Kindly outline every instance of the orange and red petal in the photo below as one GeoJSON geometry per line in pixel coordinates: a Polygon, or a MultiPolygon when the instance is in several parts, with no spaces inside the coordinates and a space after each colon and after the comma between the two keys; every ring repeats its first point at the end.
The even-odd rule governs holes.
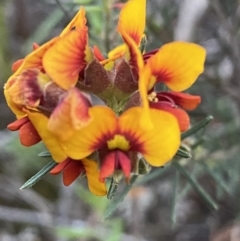
{"type": "Polygon", "coordinates": [[[29,122],[29,118],[26,116],[13,122],[8,125],[7,128],[12,131],[15,131],[20,129],[25,123],[29,122]]]}
{"type": "Polygon", "coordinates": [[[181,107],[186,110],[194,110],[201,102],[201,98],[200,96],[192,95],[186,93],[178,92],[161,92],[161,94],[169,97],[173,100],[176,105],[181,107]]]}
{"type": "Polygon", "coordinates": [[[144,63],[143,60],[142,55],[138,47],[131,37],[125,32],[123,30],[122,35],[123,39],[127,46],[126,52],[125,55],[128,62],[129,60],[129,64],[138,71],[142,68],[144,63]]]}
{"type": "Polygon", "coordinates": [[[95,57],[98,61],[102,61],[106,59],[105,58],[102,54],[98,47],[97,46],[93,46],[93,53],[95,57]]]}
{"type": "Polygon", "coordinates": [[[44,56],[43,61],[43,65],[45,70],[54,82],[64,89],[68,90],[70,88],[75,86],[78,80],[79,74],[86,66],[91,54],[87,42],[88,42],[87,29],[85,26],[83,29],[73,30],[63,36],[48,50],[44,56]]]}
{"type": "Polygon", "coordinates": [[[57,162],[61,162],[65,160],[67,157],[67,156],[64,152],[59,144],[59,142],[58,138],[51,133],[47,128],[48,120],[49,120],[47,117],[40,113],[36,112],[30,112],[29,111],[28,116],[33,125],[37,131],[43,142],[51,154],[54,161],[55,160],[57,162]]]}
{"type": "Polygon", "coordinates": [[[63,182],[65,186],[68,186],[73,183],[84,170],[83,164],[79,161],[73,160],[71,160],[65,167],[63,170],[63,182]]]}
{"type": "Polygon", "coordinates": [[[53,46],[53,44],[55,44],[59,38],[60,37],[55,37],[46,43],[42,45],[38,48],[36,49],[25,57],[23,62],[17,70],[12,77],[16,75],[21,73],[22,71],[26,69],[35,68],[42,69],[42,61],[43,57],[47,50],[53,46]]]}
{"type": "Polygon", "coordinates": [[[63,171],[66,166],[73,160],[69,158],[67,158],[67,159],[60,163],[55,166],[49,173],[53,175],[56,175],[63,171]]]}
{"type": "Polygon", "coordinates": [[[137,46],[140,45],[141,40],[144,32],[145,27],[146,15],[146,0],[129,0],[124,6],[121,11],[119,16],[119,20],[117,29],[121,36],[123,31],[133,39],[137,46]]]}
{"type": "Polygon", "coordinates": [[[100,170],[99,179],[101,182],[104,182],[106,178],[111,176],[114,173],[116,165],[116,151],[111,151],[105,156],[101,162],[100,170]]]}
{"type": "Polygon", "coordinates": [[[16,61],[12,64],[12,71],[15,72],[18,70],[23,63],[24,61],[24,59],[20,59],[16,61]]]}
{"type": "Polygon", "coordinates": [[[125,176],[127,180],[129,180],[131,171],[131,161],[127,154],[125,152],[118,150],[116,152],[116,159],[118,166],[119,169],[122,170],[122,171],[125,176]]]}
{"type": "Polygon", "coordinates": [[[76,88],[71,88],[68,92],[63,98],[51,115],[48,124],[48,130],[52,132],[61,140],[68,140],[74,132],[80,129],[84,126],[87,125],[91,118],[88,113],[89,108],[91,105],[88,98],[81,92],[76,88]]]}
{"type": "Polygon", "coordinates": [[[126,153],[117,149],[112,151],[108,152],[101,162],[100,173],[99,177],[100,181],[104,182],[106,178],[111,176],[114,172],[115,170],[122,171],[128,180],[129,179],[131,170],[131,162],[129,158],[126,154],[126,153]]]}
{"type": "Polygon", "coordinates": [[[29,120],[28,122],[23,125],[19,130],[19,136],[21,144],[27,147],[29,147],[38,143],[41,141],[41,137],[39,135],[37,131],[33,125],[29,120]]]}
{"type": "Polygon", "coordinates": [[[74,182],[77,178],[84,170],[83,164],[79,161],[73,160],[69,158],[66,159],[66,160],[60,163],[56,166],[50,171],[50,174],[55,175],[60,174],[58,173],[63,172],[63,184],[66,186],[68,186],[74,182]]]}
{"type": "Polygon", "coordinates": [[[142,128],[140,119],[142,115],[142,107],[135,107],[129,109],[120,116],[119,121],[119,125],[120,131],[122,135],[127,136],[130,141],[131,149],[129,150],[140,152],[149,163],[153,166],[160,166],[171,160],[177,151],[180,145],[180,132],[178,122],[176,118],[171,114],[165,111],[154,109],[149,109],[149,115],[151,119],[153,127],[149,128],[142,128]]]}
{"type": "Polygon", "coordinates": [[[150,107],[153,108],[161,110],[166,111],[174,115],[178,121],[179,127],[181,131],[182,132],[183,132],[189,129],[190,124],[190,120],[189,116],[185,111],[181,109],[176,106],[172,106],[170,103],[166,102],[161,102],[161,101],[159,102],[150,102],[150,107]]]}
{"type": "Polygon", "coordinates": [[[197,44],[177,41],[175,42],[169,43],[162,46],[157,53],[153,55],[148,59],[146,64],[150,66],[152,75],[156,77],[155,81],[149,82],[148,89],[149,91],[156,82],[164,82],[171,90],[176,91],[182,91],[188,88],[195,82],[198,77],[203,71],[204,67],[204,63],[206,55],[206,50],[202,47],[197,44]]]}
{"type": "Polygon", "coordinates": [[[61,33],[60,36],[64,36],[65,35],[74,29],[83,29],[85,26],[87,21],[85,15],[85,11],[83,7],[82,6],[75,16],[71,21],[64,29],[61,33]]]}
{"type": "Polygon", "coordinates": [[[61,140],[60,142],[63,149],[68,156],[75,160],[81,159],[89,155],[100,148],[106,143],[106,140],[111,139],[117,128],[117,120],[114,112],[110,108],[102,106],[97,106],[89,108],[89,116],[91,117],[91,121],[84,127],[79,130],[74,131],[70,139],[66,140],[67,141],[61,140]]]}
{"type": "Polygon", "coordinates": [[[32,49],[35,50],[39,48],[40,46],[40,45],[34,42],[32,46],[32,49]]]}
{"type": "Polygon", "coordinates": [[[94,194],[98,196],[105,196],[107,193],[107,191],[105,183],[101,182],[99,179],[99,175],[98,164],[96,161],[86,158],[85,158],[81,160],[81,161],[83,165],[87,176],[88,182],[88,186],[90,191],[94,194]]]}

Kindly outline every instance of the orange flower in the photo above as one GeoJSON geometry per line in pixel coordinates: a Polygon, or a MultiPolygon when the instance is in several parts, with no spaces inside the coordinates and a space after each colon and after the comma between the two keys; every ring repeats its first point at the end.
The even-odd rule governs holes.
{"type": "MultiPolygon", "coordinates": [[[[135,68],[138,72],[137,76],[139,76],[139,89],[145,111],[145,116],[142,122],[145,123],[150,123],[147,112],[148,106],[170,112],[178,119],[181,130],[184,131],[188,129],[189,125],[189,118],[186,112],[178,107],[182,107],[186,110],[185,106],[181,106],[178,102],[180,94],[173,92],[165,92],[153,93],[155,84],[161,82],[167,85],[167,87],[174,91],[182,91],[187,89],[195,82],[197,78],[203,71],[204,64],[206,53],[205,49],[196,44],[183,42],[178,41],[163,45],[160,49],[149,52],[142,55],[137,47],[139,46],[142,38],[145,25],[146,7],[146,0],[130,0],[123,8],[120,14],[118,26],[118,31],[122,36],[128,50],[129,51],[123,50],[127,54],[133,69],[135,68]],[[142,15],[142,19],[138,17],[142,15]]],[[[200,102],[200,97],[189,97],[189,95],[181,94],[181,100],[185,99],[188,102],[192,102],[195,108],[200,102]]]]}
{"type": "MultiPolygon", "coordinates": [[[[88,45],[88,31],[86,24],[85,12],[82,7],[74,19],[77,18],[77,24],[75,21],[68,27],[68,31],[63,31],[64,35],[60,37],[53,46],[46,51],[43,58],[43,65],[45,70],[54,82],[66,90],[76,85],[84,91],[90,92],[98,96],[109,105],[113,105],[110,103],[110,97],[113,96],[119,100],[127,98],[137,90],[138,69],[137,67],[139,63],[134,62],[140,58],[136,57],[134,52],[127,48],[129,43],[117,47],[108,54],[108,59],[104,58],[99,49],[95,46],[91,49],[88,45]]],[[[131,41],[132,37],[137,46],[140,44],[145,26],[146,0],[132,0],[125,4],[121,11],[118,26],[119,33],[123,29],[125,29],[126,34],[130,36],[127,41],[131,41]],[[139,18],[138,12],[141,12],[141,18],[139,18]],[[131,24],[127,24],[131,17],[131,24]],[[133,7],[137,11],[132,11],[133,7]]]]}
{"type": "Polygon", "coordinates": [[[89,190],[94,194],[98,196],[105,196],[107,192],[106,190],[106,186],[101,181],[100,183],[98,177],[99,171],[97,165],[98,164],[94,161],[89,159],[75,160],[68,158],[67,159],[59,164],[49,172],[54,175],[56,175],[63,171],[63,182],[65,186],[69,186],[72,182],[74,182],[79,175],[83,175],[86,174],[88,182],[89,190]]]}
{"type": "MultiPolygon", "coordinates": [[[[163,165],[173,157],[177,150],[180,144],[180,134],[178,125],[176,119],[170,114],[166,112],[153,109],[149,111],[151,119],[153,123],[153,128],[142,128],[140,121],[142,109],[139,107],[131,108],[125,112],[118,118],[110,108],[98,106],[96,106],[89,109],[89,114],[92,120],[87,126],[75,131],[70,139],[66,140],[61,139],[60,144],[62,148],[69,157],[73,159],[78,160],[90,155],[95,151],[99,151],[100,165],[100,180],[103,180],[115,172],[115,170],[121,170],[127,178],[129,178],[132,164],[131,156],[135,153],[141,153],[148,163],[154,166],[159,166],[163,165]]],[[[59,119],[61,118],[61,114],[59,112],[59,119]]]]}
{"type": "Polygon", "coordinates": [[[188,106],[192,106],[190,110],[194,109],[201,101],[200,97],[193,97],[175,92],[159,92],[154,94],[154,98],[151,98],[151,94],[156,83],[162,82],[168,86],[172,91],[181,91],[190,87],[196,80],[203,70],[206,52],[203,48],[193,43],[177,42],[173,42],[163,46],[156,52],[151,55],[146,61],[144,67],[140,70],[139,89],[146,115],[148,111],[148,106],[164,110],[168,111],[175,115],[179,122],[180,127],[182,131],[186,131],[189,127],[189,117],[184,111],[177,108],[182,106],[185,110],[189,110],[188,106]]]}
{"type": "Polygon", "coordinates": [[[108,53],[108,58],[104,57],[96,45],[92,49],[88,44],[88,29],[86,25],[85,11],[82,7],[76,15],[59,36],[40,46],[34,46],[34,51],[21,60],[15,63],[13,67],[14,72],[5,85],[4,92],[9,106],[16,115],[19,120],[8,127],[13,130],[19,130],[21,142],[29,146],[34,144],[41,139],[49,150],[54,160],[60,163],[50,172],[55,175],[63,171],[63,181],[65,185],[70,185],[81,173],[86,173],[90,190],[97,195],[106,195],[105,179],[113,175],[124,174],[128,181],[134,168],[142,156],[151,166],[161,166],[172,159],[180,145],[180,132],[188,129],[190,121],[188,114],[184,111],[194,109],[200,102],[200,97],[177,92],[182,91],[191,86],[202,71],[205,57],[205,49],[193,43],[175,42],[164,45],[160,49],[144,54],[142,49],[142,41],[144,34],[146,11],[146,0],[129,0],[121,9],[117,29],[122,37],[124,43],[108,53]],[[93,106],[88,95],[84,92],[90,93],[99,97],[106,106],[93,106]],[[155,85],[160,81],[173,91],[154,92],[155,85]],[[137,94],[141,97],[141,101],[135,101],[137,94]],[[28,139],[23,137],[31,133],[28,139]]]}
{"type": "MultiPolygon", "coordinates": [[[[60,87],[54,82],[52,80],[44,68],[42,60],[48,49],[57,43],[57,41],[67,36],[73,27],[82,28],[83,22],[83,11],[82,9],[63,31],[60,36],[55,38],[40,46],[33,44],[33,52],[28,55],[23,59],[19,60],[13,64],[12,68],[14,73],[8,80],[4,87],[4,93],[8,104],[11,109],[16,115],[20,122],[24,122],[26,118],[27,122],[18,128],[19,130],[20,140],[23,145],[28,146],[36,144],[42,138],[45,144],[52,154],[55,161],[62,161],[67,157],[61,150],[61,148],[57,148],[57,139],[48,130],[48,119],[54,111],[58,104],[63,100],[65,95],[71,95],[75,90],[70,90],[68,92],[60,87]],[[44,125],[40,123],[45,123],[44,125]]],[[[86,96],[86,104],[89,102],[86,96]]],[[[86,118],[81,122],[87,122],[86,118]]],[[[91,104],[87,104],[87,108],[91,104]]],[[[12,129],[10,124],[9,129],[12,129]]]]}

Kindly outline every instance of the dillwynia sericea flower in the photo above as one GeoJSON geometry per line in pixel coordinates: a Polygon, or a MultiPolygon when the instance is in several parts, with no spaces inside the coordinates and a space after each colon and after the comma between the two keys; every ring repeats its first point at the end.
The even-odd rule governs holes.
{"type": "Polygon", "coordinates": [[[142,43],[144,36],[146,9],[146,0],[129,0],[121,10],[117,27],[117,31],[123,40],[123,44],[110,51],[106,58],[96,46],[88,46],[88,29],[83,6],[60,35],[40,46],[33,44],[33,51],[23,59],[13,63],[13,74],[8,80],[4,87],[5,96],[9,106],[18,119],[7,127],[11,130],[18,130],[21,143],[26,146],[31,146],[42,141],[50,152],[54,161],[60,163],[50,172],[55,175],[63,171],[63,181],[65,185],[69,185],[81,174],[86,174],[90,191],[95,194],[101,196],[106,195],[106,178],[112,177],[117,179],[123,175],[128,182],[132,173],[136,172],[140,159],[152,166],[159,167],[170,161],[176,153],[180,145],[180,134],[189,128],[190,121],[186,110],[192,110],[197,107],[201,100],[199,96],[193,96],[182,92],[192,85],[203,70],[206,51],[198,44],[177,41],[166,44],[156,50],[146,53],[142,49],[142,43]],[[94,105],[90,99],[94,94],[106,104],[104,105],[94,105]],[[155,91],[157,82],[167,86],[168,91],[155,91]]]}

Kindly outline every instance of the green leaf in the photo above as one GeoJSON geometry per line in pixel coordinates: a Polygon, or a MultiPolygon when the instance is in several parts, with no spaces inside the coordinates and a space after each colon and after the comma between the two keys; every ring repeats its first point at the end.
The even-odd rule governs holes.
{"type": "Polygon", "coordinates": [[[190,158],[193,156],[191,154],[185,147],[181,146],[180,147],[177,152],[176,155],[183,158],[190,158]]]}
{"type": "Polygon", "coordinates": [[[59,164],[54,161],[51,161],[38,172],[27,181],[20,187],[20,190],[27,188],[31,188],[34,185],[46,175],[50,171],[57,165],[59,164]]]}
{"type": "Polygon", "coordinates": [[[183,133],[182,132],[181,138],[182,140],[197,132],[201,129],[205,127],[213,118],[213,116],[209,115],[211,116],[207,116],[206,118],[199,122],[187,131],[183,133]]]}
{"type": "Polygon", "coordinates": [[[48,151],[44,151],[40,153],[37,155],[40,157],[51,157],[51,153],[48,151]]]}

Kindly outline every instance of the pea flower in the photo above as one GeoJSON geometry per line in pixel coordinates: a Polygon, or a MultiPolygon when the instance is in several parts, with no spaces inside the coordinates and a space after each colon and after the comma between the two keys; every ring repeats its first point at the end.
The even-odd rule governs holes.
{"type": "Polygon", "coordinates": [[[90,191],[97,195],[106,195],[105,179],[111,177],[115,179],[124,175],[128,181],[138,164],[141,158],[152,166],[161,166],[171,160],[176,153],[180,145],[180,133],[189,127],[189,117],[184,110],[193,110],[200,102],[200,97],[178,92],[184,90],[191,86],[203,70],[205,55],[205,49],[193,43],[175,42],[164,45],[158,50],[144,53],[143,46],[146,12],[146,0],[129,0],[121,9],[117,29],[124,43],[110,51],[105,58],[97,46],[89,47],[87,22],[84,8],[81,7],[79,11],[61,34],[41,46],[34,45],[34,51],[13,65],[14,72],[5,85],[4,92],[8,105],[15,114],[18,120],[8,126],[10,130],[19,130],[21,143],[30,146],[42,140],[50,152],[54,160],[59,163],[50,173],[55,174],[63,172],[63,181],[65,185],[70,185],[80,174],[86,174],[90,191]],[[159,82],[165,83],[171,91],[154,92],[155,85],[159,82]],[[91,98],[93,94],[102,100],[105,106],[92,103],[91,98]],[[31,138],[25,138],[28,133],[31,138]]]}

